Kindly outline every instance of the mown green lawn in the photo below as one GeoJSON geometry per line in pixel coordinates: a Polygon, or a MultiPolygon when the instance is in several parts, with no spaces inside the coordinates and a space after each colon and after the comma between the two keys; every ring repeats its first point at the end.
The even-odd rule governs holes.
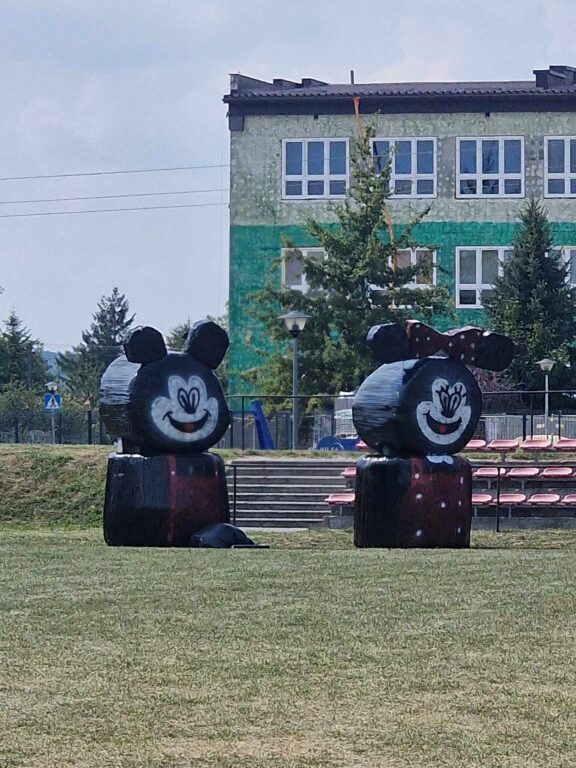
{"type": "Polygon", "coordinates": [[[545,768],[576,766],[575,718],[576,704],[576,533],[567,531],[513,534],[475,533],[471,551],[353,550],[349,534],[332,532],[256,535],[272,549],[226,551],[117,549],[104,546],[99,531],[21,530],[0,527],[0,767],[5,768],[178,768],[204,766],[260,768],[385,766],[391,768],[494,766],[545,768]]]}

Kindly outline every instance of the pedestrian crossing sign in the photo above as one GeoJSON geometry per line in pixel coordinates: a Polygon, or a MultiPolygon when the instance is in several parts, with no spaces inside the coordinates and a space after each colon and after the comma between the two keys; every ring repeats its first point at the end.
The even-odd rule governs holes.
{"type": "Polygon", "coordinates": [[[44,411],[49,413],[53,413],[61,411],[61,395],[53,393],[46,393],[44,396],[44,411]]]}

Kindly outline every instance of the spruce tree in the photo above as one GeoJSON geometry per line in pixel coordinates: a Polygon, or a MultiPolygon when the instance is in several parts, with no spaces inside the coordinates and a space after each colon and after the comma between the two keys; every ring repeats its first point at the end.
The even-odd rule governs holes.
{"type": "MultiPolygon", "coordinates": [[[[254,315],[265,325],[270,338],[285,344],[287,333],[276,317],[283,312],[294,309],[306,311],[311,316],[300,338],[300,388],[305,393],[332,392],[354,389],[376,365],[365,343],[367,331],[373,325],[418,317],[430,323],[436,315],[449,315],[453,312],[450,295],[446,289],[430,285],[423,288],[409,287],[416,282],[431,282],[432,263],[425,259],[412,266],[401,264],[398,251],[420,247],[432,249],[429,244],[417,243],[413,236],[414,229],[427,214],[428,209],[415,216],[407,225],[393,226],[387,201],[390,196],[390,163],[381,170],[373,161],[371,149],[372,130],[364,130],[354,145],[351,160],[351,185],[344,203],[331,207],[337,219],[337,225],[327,225],[312,218],[307,220],[307,231],[327,254],[324,259],[305,256],[289,242],[285,243],[301,261],[310,290],[307,294],[293,290],[280,290],[270,282],[264,289],[253,297],[254,315]]],[[[291,355],[262,353],[264,366],[252,373],[257,391],[269,394],[288,393],[291,389],[291,355]]]]}
{"type": "Polygon", "coordinates": [[[129,315],[129,305],[125,296],[115,286],[110,296],[103,296],[98,303],[90,329],[82,332],[82,342],[71,351],[59,355],[57,363],[64,377],[67,390],[78,400],[89,403],[93,407],[97,404],[100,378],[106,368],[122,351],[123,340],[133,324],[135,315],[129,315]]]}
{"type": "Polygon", "coordinates": [[[42,347],[39,341],[32,338],[29,330],[13,309],[4,324],[4,329],[0,334],[0,388],[11,385],[33,390],[43,389],[47,374],[47,367],[42,355],[42,347]]]}
{"type": "Polygon", "coordinates": [[[516,343],[516,356],[507,372],[520,389],[543,389],[543,375],[537,363],[544,358],[551,358],[563,365],[556,365],[552,371],[550,383],[552,388],[573,386],[573,373],[566,365],[572,366],[576,360],[573,344],[576,337],[576,309],[572,290],[568,281],[568,267],[562,259],[561,252],[554,248],[552,234],[546,211],[538,201],[531,199],[521,211],[511,254],[504,263],[501,276],[495,282],[493,292],[485,298],[484,305],[490,327],[507,334],[516,343]]]}

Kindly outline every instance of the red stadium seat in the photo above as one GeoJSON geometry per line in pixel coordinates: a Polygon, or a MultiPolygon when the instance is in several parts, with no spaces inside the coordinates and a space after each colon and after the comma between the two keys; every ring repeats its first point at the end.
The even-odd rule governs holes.
{"type": "Polygon", "coordinates": [[[565,451],[576,452],[576,439],[564,438],[560,438],[557,442],[552,445],[552,449],[558,451],[565,451]]]}
{"type": "Polygon", "coordinates": [[[532,479],[539,476],[540,470],[536,467],[526,466],[528,467],[515,467],[509,470],[507,476],[512,479],[532,479]]]}
{"type": "Polygon", "coordinates": [[[473,472],[473,478],[493,480],[497,478],[499,473],[501,478],[506,475],[506,471],[504,468],[494,467],[480,467],[473,472]]]}
{"type": "Polygon", "coordinates": [[[519,444],[519,439],[517,438],[515,439],[498,439],[490,441],[487,445],[487,449],[504,453],[516,450],[519,444]]]}
{"type": "Polygon", "coordinates": [[[526,502],[526,495],[522,493],[516,493],[512,492],[510,493],[504,493],[500,494],[499,499],[501,506],[512,506],[522,504],[526,502]]]}
{"type": "Polygon", "coordinates": [[[529,499],[529,504],[540,505],[549,505],[558,504],[560,501],[560,495],[556,493],[545,492],[543,493],[537,493],[532,495],[529,499]]]}
{"type": "Polygon", "coordinates": [[[567,479],[573,476],[573,468],[566,466],[560,466],[554,467],[550,466],[545,468],[542,472],[542,478],[557,479],[567,479]]]}
{"type": "Polygon", "coordinates": [[[494,503],[494,500],[491,494],[487,493],[473,493],[472,496],[472,506],[486,506],[494,503]]]}
{"type": "Polygon", "coordinates": [[[539,451],[550,449],[552,442],[549,438],[531,438],[523,441],[520,445],[521,450],[540,452],[539,451]]]}
{"type": "Polygon", "coordinates": [[[339,493],[334,493],[329,495],[324,501],[328,504],[332,506],[353,506],[355,502],[355,492],[341,492],[339,493]]]}
{"type": "Polygon", "coordinates": [[[466,451],[475,451],[484,450],[486,447],[486,441],[481,439],[471,439],[468,443],[463,450],[466,451]]]}

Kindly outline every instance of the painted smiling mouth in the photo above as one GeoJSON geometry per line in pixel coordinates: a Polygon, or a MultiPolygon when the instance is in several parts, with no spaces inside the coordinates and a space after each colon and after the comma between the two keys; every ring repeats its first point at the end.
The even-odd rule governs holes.
{"type": "Polygon", "coordinates": [[[205,409],[204,415],[199,420],[192,422],[182,422],[173,418],[172,411],[167,412],[163,418],[168,420],[171,426],[177,430],[184,433],[192,433],[201,429],[206,423],[210,415],[209,411],[205,409]]]}
{"type": "Polygon", "coordinates": [[[459,418],[453,422],[447,424],[445,423],[439,422],[432,417],[429,412],[426,415],[426,420],[429,427],[434,433],[441,435],[448,435],[457,432],[461,425],[463,419],[459,418]]]}

